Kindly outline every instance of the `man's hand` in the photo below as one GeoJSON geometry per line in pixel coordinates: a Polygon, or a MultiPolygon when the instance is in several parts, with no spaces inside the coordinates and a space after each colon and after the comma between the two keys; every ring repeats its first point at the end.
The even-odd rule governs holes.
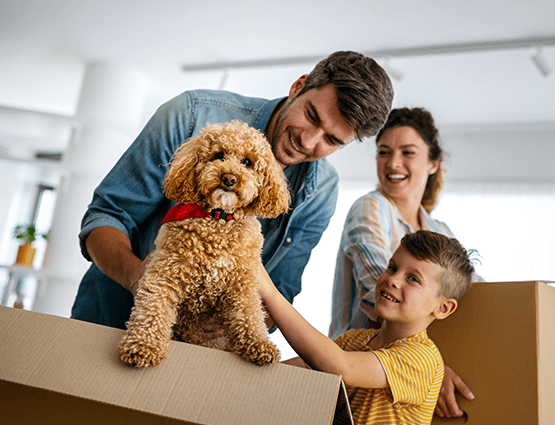
{"type": "MultiPolygon", "coordinates": [[[[208,341],[225,336],[224,330],[220,328],[216,322],[216,320],[212,317],[207,321],[202,324],[203,333],[202,338],[204,341],[208,341]]],[[[232,348],[228,339],[226,337],[225,343],[225,347],[222,348],[224,351],[233,352],[233,348],[232,348]]]]}
{"type": "Polygon", "coordinates": [[[145,271],[147,265],[150,259],[151,253],[143,260],[142,260],[138,267],[134,269],[129,280],[129,285],[128,289],[133,295],[135,297],[137,293],[139,281],[145,271]]]}
{"type": "Polygon", "coordinates": [[[455,395],[455,390],[458,390],[466,399],[471,400],[475,398],[470,389],[454,371],[449,367],[445,365],[445,374],[437,405],[434,413],[440,417],[445,417],[449,418],[454,417],[461,417],[464,413],[459,407],[455,395]]]}

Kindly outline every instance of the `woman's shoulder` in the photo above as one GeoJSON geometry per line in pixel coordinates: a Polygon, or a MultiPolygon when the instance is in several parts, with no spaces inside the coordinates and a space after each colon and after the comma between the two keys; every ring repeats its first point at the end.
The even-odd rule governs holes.
{"type": "Polygon", "coordinates": [[[386,196],[383,195],[380,191],[376,189],[358,198],[353,204],[351,208],[351,214],[362,213],[367,216],[368,211],[373,211],[380,215],[386,214],[389,216],[395,216],[395,208],[386,196]]]}

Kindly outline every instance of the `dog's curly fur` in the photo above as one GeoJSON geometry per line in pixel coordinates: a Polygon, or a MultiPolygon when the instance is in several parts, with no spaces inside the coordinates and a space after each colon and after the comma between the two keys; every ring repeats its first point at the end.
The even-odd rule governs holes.
{"type": "Polygon", "coordinates": [[[274,363],[280,359],[279,350],[268,338],[261,301],[257,290],[263,240],[260,225],[256,217],[267,218],[275,217],[288,210],[290,196],[284,175],[273,155],[269,143],[261,133],[245,124],[234,121],[226,124],[209,125],[196,137],[191,138],[176,151],[164,183],[164,191],[167,197],[180,203],[195,203],[207,210],[220,208],[234,215],[236,221],[226,221],[209,218],[189,219],[163,223],[155,242],[156,246],[139,284],[134,306],[125,334],[118,347],[121,360],[138,367],[157,365],[164,359],[171,338],[205,346],[202,337],[202,323],[212,316],[224,332],[232,349],[246,359],[258,364],[274,363]],[[231,174],[235,183],[224,182],[231,174]]]}

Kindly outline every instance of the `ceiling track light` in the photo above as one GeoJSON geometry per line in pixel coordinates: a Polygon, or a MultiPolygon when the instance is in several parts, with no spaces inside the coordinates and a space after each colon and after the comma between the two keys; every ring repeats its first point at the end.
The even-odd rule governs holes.
{"type": "Polygon", "coordinates": [[[219,90],[225,90],[229,78],[230,70],[229,68],[224,68],[223,71],[223,73],[219,84],[218,87],[219,90]]]}
{"type": "Polygon", "coordinates": [[[545,59],[542,54],[541,47],[538,47],[537,50],[536,54],[534,54],[531,58],[534,63],[543,77],[547,77],[552,73],[552,69],[551,68],[545,59]]]}
{"type": "MultiPolygon", "coordinates": [[[[527,49],[540,46],[555,46],[555,36],[549,36],[547,37],[538,37],[523,39],[516,39],[471,43],[450,44],[379,50],[371,51],[363,51],[359,52],[366,56],[374,58],[379,57],[412,57],[428,55],[467,53],[483,51],[491,51],[517,49],[527,49]]],[[[238,61],[230,61],[206,63],[186,64],[181,67],[181,70],[185,72],[193,72],[229,69],[254,68],[259,67],[286,66],[304,64],[314,64],[321,60],[326,56],[304,56],[300,57],[287,57],[238,61]]]]}

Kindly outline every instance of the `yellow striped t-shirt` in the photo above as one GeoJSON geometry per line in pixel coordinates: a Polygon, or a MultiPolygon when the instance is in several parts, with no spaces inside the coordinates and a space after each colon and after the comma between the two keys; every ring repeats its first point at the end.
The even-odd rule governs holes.
{"type": "Polygon", "coordinates": [[[356,425],[369,424],[430,424],[437,401],[444,376],[444,364],[440,352],[428,336],[426,331],[410,337],[397,340],[386,347],[375,351],[369,346],[370,340],[380,331],[375,329],[353,329],[346,332],[334,340],[344,351],[373,351],[380,361],[387,377],[389,388],[377,389],[360,388],[347,385],[347,390],[354,421],[356,425]]]}

